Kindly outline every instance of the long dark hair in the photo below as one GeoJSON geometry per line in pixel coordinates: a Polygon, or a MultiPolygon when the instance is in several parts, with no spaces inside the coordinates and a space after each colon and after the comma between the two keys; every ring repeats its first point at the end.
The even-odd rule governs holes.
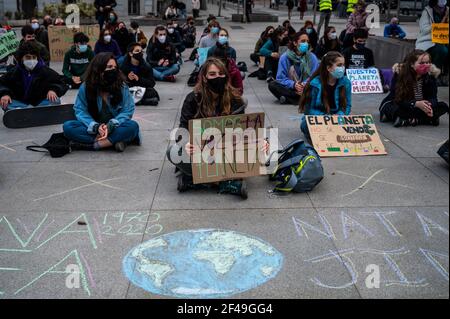
{"type": "Polygon", "coordinates": [[[274,30],[275,32],[275,27],[271,26],[270,26],[266,27],[266,28],[261,37],[262,40],[265,41],[269,38],[269,32],[270,30],[274,30]]]}
{"type": "Polygon", "coordinates": [[[325,32],[323,38],[326,48],[330,48],[331,50],[335,50],[338,46],[339,45],[339,41],[338,38],[331,40],[328,38],[328,34],[334,29],[336,32],[336,28],[333,26],[328,26],[325,30],[325,32]]]}
{"type": "Polygon", "coordinates": [[[426,51],[420,50],[415,50],[408,54],[405,58],[403,62],[400,66],[400,70],[398,76],[395,91],[395,102],[399,103],[402,101],[414,99],[414,85],[417,81],[417,74],[413,66],[419,58],[421,56],[426,54],[430,56],[426,51]]]}
{"type": "Polygon", "coordinates": [[[122,88],[125,82],[125,78],[118,66],[117,61],[112,53],[108,52],[96,54],[95,56],[89,65],[85,73],[84,77],[86,88],[86,98],[88,102],[88,110],[91,116],[97,121],[99,117],[99,114],[97,102],[97,98],[100,92],[108,92],[110,95],[110,101],[112,106],[115,107],[123,100],[122,92],[122,88]],[[108,63],[112,59],[116,61],[118,74],[116,81],[111,85],[107,85],[103,79],[103,75],[108,63]]]}
{"type": "Polygon", "coordinates": [[[232,111],[232,102],[235,101],[242,103],[240,92],[231,85],[230,78],[227,68],[222,61],[213,57],[209,57],[200,70],[199,79],[194,89],[198,100],[199,107],[197,111],[196,118],[203,118],[215,116],[216,104],[217,103],[210,89],[208,88],[206,75],[211,65],[215,65],[219,70],[225,74],[228,80],[223,93],[219,96],[221,109],[221,116],[230,115],[232,111]]]}
{"type": "Polygon", "coordinates": [[[289,50],[290,50],[297,53],[299,52],[297,46],[293,43],[299,40],[301,36],[305,35],[308,36],[308,40],[309,40],[309,36],[306,31],[299,31],[301,32],[297,32],[291,39],[288,45],[289,50]]]}
{"type": "MultiPolygon", "coordinates": [[[[313,74],[310,79],[314,79],[319,75],[322,86],[321,100],[324,107],[323,111],[325,111],[328,115],[330,112],[330,106],[328,98],[327,90],[325,88],[328,82],[329,72],[327,68],[331,66],[335,63],[338,58],[343,58],[342,54],[336,51],[330,51],[323,57],[319,67],[313,74]]],[[[311,101],[311,86],[309,82],[308,82],[301,97],[300,102],[300,112],[305,112],[306,105],[310,105],[311,101]]],[[[342,86],[339,93],[340,98],[339,101],[339,106],[340,110],[344,111],[347,104],[346,91],[344,86],[342,86]]]]}

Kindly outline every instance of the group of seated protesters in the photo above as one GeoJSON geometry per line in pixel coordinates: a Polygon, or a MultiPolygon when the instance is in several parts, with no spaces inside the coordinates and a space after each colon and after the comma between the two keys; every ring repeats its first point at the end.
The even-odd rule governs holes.
{"type": "MultiPolygon", "coordinates": [[[[25,27],[22,31],[25,36],[16,53],[16,65],[0,78],[0,104],[5,111],[21,107],[52,105],[60,103],[60,98],[71,88],[79,89],[74,105],[76,119],[63,124],[64,135],[70,140],[72,149],[87,150],[97,150],[112,148],[122,153],[129,144],[141,145],[139,125],[132,119],[136,104],[130,89],[134,87],[145,88],[145,93],[140,103],[144,105],[157,105],[160,97],[154,87],[156,81],[174,82],[180,69],[184,49],[195,45],[195,28],[191,20],[181,27],[172,19],[166,26],[157,26],[148,41],[138,25],[133,24],[134,30],[133,40],[124,47],[114,37],[118,29],[125,29],[118,20],[116,28],[111,25],[115,20],[111,18],[106,24],[93,50],[89,44],[90,39],[84,33],[75,33],[73,40],[73,45],[65,56],[62,76],[49,67],[42,54],[45,45],[39,45],[35,34],[28,33],[29,28],[25,27]],[[190,30],[191,37],[189,46],[179,34],[185,30],[190,30]]],[[[349,115],[352,110],[351,82],[346,76],[346,68],[368,68],[376,66],[372,51],[365,46],[369,32],[364,29],[353,29],[353,44],[344,50],[334,27],[329,26],[320,40],[315,37],[312,23],[308,22],[298,33],[289,24],[276,28],[268,26],[262,34],[251,57],[265,72],[269,90],[280,102],[298,105],[300,114],[309,115],[349,115]]],[[[182,107],[179,127],[187,129],[189,120],[245,113],[247,103],[244,94],[243,77],[236,64],[237,53],[230,43],[230,33],[215,19],[211,19],[199,42],[196,58],[197,62],[194,90],[186,96],[182,107]]],[[[438,100],[436,78],[440,72],[432,63],[430,54],[421,50],[414,50],[400,63],[393,65],[394,74],[389,93],[380,106],[381,122],[392,122],[395,127],[421,125],[439,125],[439,118],[449,111],[448,104],[438,100]]],[[[181,192],[204,186],[193,185],[190,159],[196,147],[187,140],[173,145],[167,151],[168,158],[179,172],[177,188],[181,192]],[[186,155],[183,162],[174,159],[181,154],[186,155]]],[[[237,195],[245,199],[248,195],[247,185],[243,179],[218,183],[219,192],[237,195]]],[[[307,138],[310,134],[304,116],[299,128],[307,138]]]]}

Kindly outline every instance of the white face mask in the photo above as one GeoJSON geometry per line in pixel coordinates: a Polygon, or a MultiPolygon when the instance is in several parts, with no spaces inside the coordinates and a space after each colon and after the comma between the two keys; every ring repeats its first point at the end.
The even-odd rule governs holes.
{"type": "Polygon", "coordinates": [[[164,34],[163,36],[159,36],[158,39],[160,43],[164,44],[166,41],[166,37],[164,34]]]}
{"type": "Polygon", "coordinates": [[[111,40],[111,35],[105,35],[104,38],[105,43],[106,42],[110,42],[111,40]]]}
{"type": "Polygon", "coordinates": [[[438,0],[438,6],[441,7],[441,8],[446,6],[447,0],[438,0]]]}
{"type": "Polygon", "coordinates": [[[169,34],[173,34],[175,30],[172,28],[168,28],[168,32],[169,34]]]}
{"type": "Polygon", "coordinates": [[[329,33],[329,37],[331,40],[335,40],[337,37],[337,33],[333,32],[334,33],[329,33]]]}
{"type": "Polygon", "coordinates": [[[26,69],[30,71],[31,71],[35,68],[38,63],[38,60],[34,59],[30,60],[24,60],[23,63],[26,69]]]}

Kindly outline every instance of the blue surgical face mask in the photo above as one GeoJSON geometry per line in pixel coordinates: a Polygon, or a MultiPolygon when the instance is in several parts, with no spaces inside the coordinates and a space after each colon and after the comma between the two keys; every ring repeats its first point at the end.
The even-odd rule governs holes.
{"type": "Polygon", "coordinates": [[[220,30],[218,27],[214,27],[211,29],[211,33],[214,34],[218,34],[220,30]]]}
{"type": "Polygon", "coordinates": [[[227,43],[228,43],[228,37],[226,36],[219,36],[218,41],[219,43],[223,45],[227,43]]]}
{"type": "Polygon", "coordinates": [[[307,52],[308,52],[309,48],[309,43],[305,42],[303,42],[299,44],[298,48],[299,52],[303,54],[307,52]]]}
{"type": "Polygon", "coordinates": [[[306,32],[309,34],[311,34],[313,31],[313,29],[311,28],[306,28],[306,32]]]}
{"type": "Polygon", "coordinates": [[[88,47],[88,45],[80,45],[78,46],[80,53],[83,53],[87,51],[88,47]]]}
{"type": "Polygon", "coordinates": [[[337,67],[330,73],[334,78],[339,79],[343,78],[345,75],[345,67],[343,66],[339,67],[337,67]]]}
{"type": "Polygon", "coordinates": [[[33,29],[34,30],[40,29],[38,28],[40,27],[39,23],[32,23],[31,25],[33,29]]]}

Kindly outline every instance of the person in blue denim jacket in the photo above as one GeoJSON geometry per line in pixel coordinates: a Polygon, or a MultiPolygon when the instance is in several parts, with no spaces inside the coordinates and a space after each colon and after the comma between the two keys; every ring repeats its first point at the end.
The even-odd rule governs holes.
{"type": "MultiPolygon", "coordinates": [[[[306,86],[300,101],[300,111],[307,115],[349,115],[351,111],[351,83],[345,74],[345,60],[342,54],[336,51],[329,51],[323,58],[319,67],[311,77],[312,79],[306,86]]],[[[300,127],[305,137],[309,138],[310,136],[306,121],[306,117],[304,116],[301,121],[300,127]]]]}
{"type": "Polygon", "coordinates": [[[95,56],[86,72],[86,79],[80,88],[74,106],[76,120],[65,122],[63,128],[65,136],[71,140],[71,145],[72,149],[90,150],[98,150],[114,146],[117,152],[123,152],[127,144],[133,142],[140,144],[139,131],[139,127],[137,123],[131,119],[135,109],[134,101],[125,82],[125,77],[120,71],[117,62],[112,53],[102,53],[95,56]]]}

